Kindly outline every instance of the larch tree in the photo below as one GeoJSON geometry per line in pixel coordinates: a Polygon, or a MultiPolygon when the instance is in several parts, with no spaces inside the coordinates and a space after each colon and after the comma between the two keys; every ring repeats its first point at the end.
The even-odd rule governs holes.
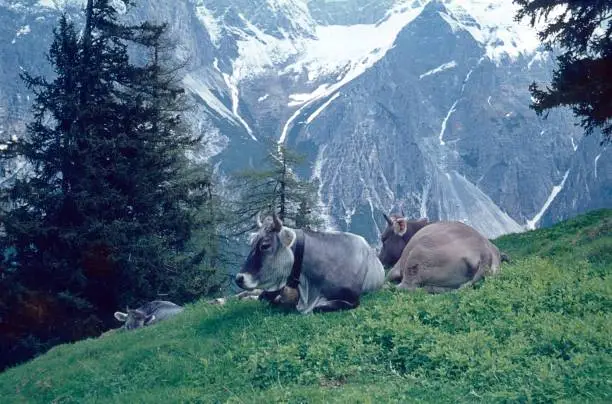
{"type": "Polygon", "coordinates": [[[231,215],[233,219],[233,233],[242,234],[253,229],[258,215],[263,214],[271,214],[274,210],[281,219],[290,226],[306,229],[315,229],[321,227],[323,223],[319,209],[317,195],[317,184],[306,180],[300,179],[296,173],[297,168],[304,162],[303,157],[286,146],[270,141],[266,155],[259,168],[246,170],[234,174],[232,184],[233,194],[237,196],[234,202],[231,215]]]}

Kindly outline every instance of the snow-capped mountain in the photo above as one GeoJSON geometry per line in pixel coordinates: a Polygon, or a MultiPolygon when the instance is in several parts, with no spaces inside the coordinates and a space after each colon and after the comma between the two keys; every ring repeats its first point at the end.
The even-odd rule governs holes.
{"type": "MultiPolygon", "coordinates": [[[[137,17],[168,21],[178,41],[177,57],[189,59],[190,64],[183,81],[200,106],[192,120],[209,138],[201,156],[213,159],[223,171],[231,171],[259,160],[264,137],[287,143],[307,155],[310,163],[299,174],[320,180],[319,194],[331,226],[360,233],[374,241],[384,212],[403,208],[407,216],[466,221],[490,237],[540,225],[590,208],[611,205],[609,158],[599,157],[597,176],[579,176],[604,149],[584,146],[581,132],[567,111],[554,111],[547,120],[538,119],[530,108],[529,82],[548,82],[555,60],[540,48],[535,31],[514,21],[515,9],[511,0],[310,0],[139,0],[137,17]],[[560,202],[577,192],[584,195],[565,204],[560,202]]],[[[21,131],[28,116],[29,99],[17,77],[20,68],[48,74],[44,59],[54,21],[64,6],[78,19],[78,0],[0,1],[0,49],[5,56],[0,61],[0,137],[21,131]]]]}

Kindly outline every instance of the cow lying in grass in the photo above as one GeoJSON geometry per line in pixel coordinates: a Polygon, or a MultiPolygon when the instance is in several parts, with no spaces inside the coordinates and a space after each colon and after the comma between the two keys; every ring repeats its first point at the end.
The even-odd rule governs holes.
{"type": "Polygon", "coordinates": [[[151,325],[169,318],[183,311],[183,307],[180,306],[168,301],[151,301],[136,309],[126,309],[126,313],[116,311],[113,316],[118,320],[124,323],[123,328],[127,330],[135,329],[151,325]]]}
{"type": "Polygon", "coordinates": [[[279,218],[274,214],[262,222],[258,219],[259,230],[252,241],[251,250],[241,270],[236,276],[236,284],[246,290],[263,289],[262,295],[281,303],[285,300],[289,302],[297,300],[296,309],[304,314],[316,311],[329,311],[354,308],[358,306],[362,294],[379,289],[384,281],[384,270],[374,251],[361,236],[342,232],[316,232],[294,229],[284,226],[279,218]]]}
{"type": "MultiPolygon", "coordinates": [[[[398,284],[399,289],[413,290],[417,288],[422,288],[431,293],[441,293],[472,285],[486,275],[493,274],[499,271],[502,260],[508,260],[507,256],[501,254],[495,245],[473,228],[461,222],[435,222],[424,227],[416,232],[409,240],[403,250],[400,257],[394,264],[387,276],[387,280],[398,284]]],[[[385,251],[385,242],[383,238],[383,251],[385,251]]]]}

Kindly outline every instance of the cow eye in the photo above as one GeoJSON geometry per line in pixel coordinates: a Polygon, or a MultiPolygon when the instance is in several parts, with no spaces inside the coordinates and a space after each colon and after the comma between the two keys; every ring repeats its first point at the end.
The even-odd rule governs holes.
{"type": "Polygon", "coordinates": [[[271,243],[262,243],[260,246],[260,250],[262,251],[266,251],[270,249],[271,247],[271,243]]]}

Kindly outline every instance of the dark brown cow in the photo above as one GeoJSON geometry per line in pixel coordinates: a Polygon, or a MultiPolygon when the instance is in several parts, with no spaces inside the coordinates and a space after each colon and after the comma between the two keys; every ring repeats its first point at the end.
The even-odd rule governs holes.
{"type": "Polygon", "coordinates": [[[422,288],[432,293],[441,293],[471,285],[487,275],[499,272],[502,257],[497,247],[473,228],[461,222],[436,222],[425,227],[415,234],[405,247],[399,260],[394,266],[387,276],[387,280],[395,283],[399,282],[398,288],[410,290],[422,288]]]}
{"type": "Polygon", "coordinates": [[[388,225],[380,237],[383,244],[379,255],[379,259],[385,268],[390,268],[398,261],[405,247],[413,236],[422,228],[429,224],[428,218],[416,220],[409,220],[402,216],[392,215],[390,217],[383,213],[383,215],[388,225]]]}

